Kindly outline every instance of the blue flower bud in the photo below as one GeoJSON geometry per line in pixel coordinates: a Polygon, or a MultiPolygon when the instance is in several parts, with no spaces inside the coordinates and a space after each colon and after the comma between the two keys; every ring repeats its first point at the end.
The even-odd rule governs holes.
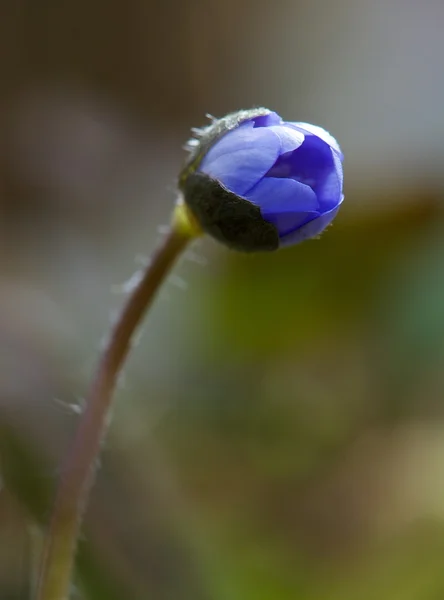
{"type": "Polygon", "coordinates": [[[233,248],[243,251],[274,250],[318,235],[329,225],[338,211],[343,198],[343,186],[342,153],[336,140],[322,128],[304,123],[285,122],[275,113],[262,108],[249,111],[240,111],[214,121],[207,127],[193,132],[195,136],[187,145],[190,155],[180,177],[179,184],[184,200],[204,231],[233,248]]]}

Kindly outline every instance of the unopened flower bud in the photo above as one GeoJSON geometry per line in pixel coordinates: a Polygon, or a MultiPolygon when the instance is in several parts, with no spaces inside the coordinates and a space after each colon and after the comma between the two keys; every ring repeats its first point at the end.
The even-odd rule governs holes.
{"type": "Polygon", "coordinates": [[[322,128],[304,123],[285,122],[275,113],[263,107],[230,114],[204,128],[193,131],[194,137],[188,142],[189,158],[179,178],[179,185],[184,201],[203,230],[233,249],[248,252],[273,250],[319,235],[336,215],[343,199],[342,153],[336,140],[322,128]]]}

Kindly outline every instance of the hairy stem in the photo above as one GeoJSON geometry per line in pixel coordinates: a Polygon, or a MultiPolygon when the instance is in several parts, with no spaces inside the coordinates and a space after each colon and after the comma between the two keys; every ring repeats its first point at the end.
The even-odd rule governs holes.
{"type": "Polygon", "coordinates": [[[97,461],[102,441],[108,422],[110,406],[118,375],[130,348],[131,338],[170,269],[189,241],[201,233],[188,218],[184,205],[178,204],[170,231],[154,255],[141,280],[129,297],[113,330],[99,362],[97,370],[88,394],[85,409],[82,414],[72,447],[63,465],[47,537],[44,545],[35,600],[68,600],[78,535],[83,514],[94,478],[97,461]]]}

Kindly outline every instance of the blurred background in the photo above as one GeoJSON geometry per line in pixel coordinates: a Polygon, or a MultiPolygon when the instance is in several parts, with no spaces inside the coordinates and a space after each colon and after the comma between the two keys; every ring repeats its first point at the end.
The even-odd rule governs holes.
{"type": "Polygon", "coordinates": [[[322,238],[272,255],[247,257],[230,252],[208,239],[194,246],[177,268],[158,298],[122,378],[78,554],[74,599],[97,600],[442,600],[444,593],[444,226],[442,213],[444,152],[443,3],[439,0],[278,0],[127,0],[15,0],[1,4],[0,22],[0,600],[27,600],[31,596],[36,564],[62,459],[70,446],[85,393],[103,338],[125,297],[124,283],[143,263],[160,239],[159,227],[168,222],[189,128],[205,124],[205,112],[220,116],[234,109],[265,105],[287,119],[324,125],[340,142],[345,154],[345,202],[335,223],[322,238]]]}

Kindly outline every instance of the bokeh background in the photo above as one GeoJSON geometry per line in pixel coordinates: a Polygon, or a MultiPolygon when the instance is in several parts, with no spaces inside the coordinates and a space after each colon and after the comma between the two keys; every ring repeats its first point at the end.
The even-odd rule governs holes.
{"type": "Polygon", "coordinates": [[[80,546],[73,598],[89,600],[441,600],[444,596],[444,222],[443,218],[444,108],[444,5],[441,0],[168,0],[17,0],[1,3],[0,14],[0,599],[27,600],[31,595],[36,565],[60,464],[72,441],[84,395],[104,336],[125,297],[124,285],[157,244],[175,198],[175,182],[190,127],[204,124],[206,112],[220,116],[232,110],[265,104],[289,120],[309,121],[324,126],[339,139],[345,154],[345,202],[335,223],[322,238],[269,256],[239,256],[208,240],[195,245],[179,265],[158,298],[122,378],[80,546]]]}

